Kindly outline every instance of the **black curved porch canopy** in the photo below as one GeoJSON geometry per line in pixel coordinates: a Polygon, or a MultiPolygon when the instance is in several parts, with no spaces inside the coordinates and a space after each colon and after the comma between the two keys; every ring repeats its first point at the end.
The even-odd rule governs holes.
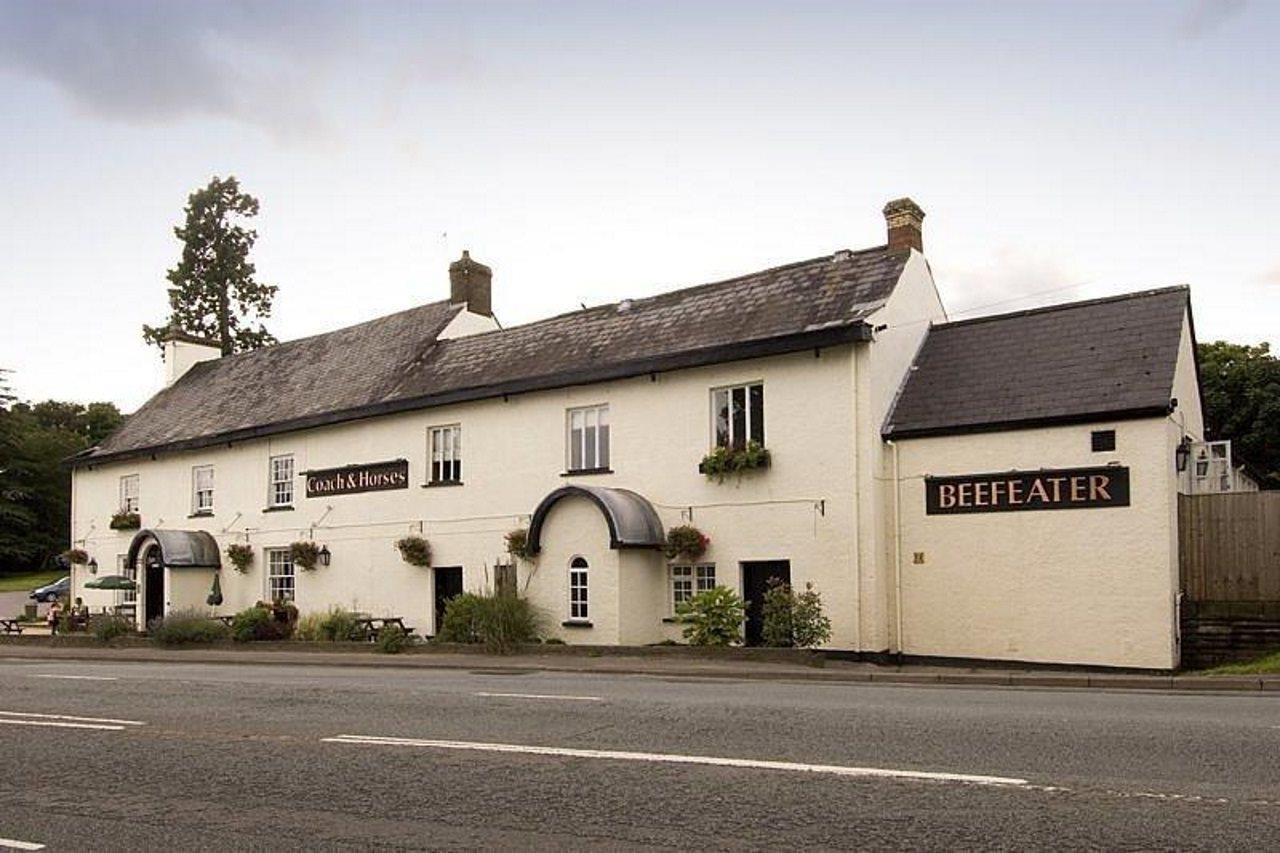
{"type": "Polygon", "coordinates": [[[127,556],[126,566],[135,567],[138,556],[149,542],[154,542],[160,549],[162,562],[170,568],[221,568],[219,549],[215,539],[205,531],[159,530],[143,529],[133,537],[127,556]]]}
{"type": "Polygon", "coordinates": [[[534,511],[528,533],[528,547],[533,554],[541,550],[542,528],[550,511],[560,500],[570,497],[584,497],[593,502],[605,516],[610,534],[610,547],[614,549],[631,548],[659,548],[665,546],[665,536],[662,524],[653,506],[641,495],[625,489],[569,485],[557,489],[546,496],[534,511]]]}

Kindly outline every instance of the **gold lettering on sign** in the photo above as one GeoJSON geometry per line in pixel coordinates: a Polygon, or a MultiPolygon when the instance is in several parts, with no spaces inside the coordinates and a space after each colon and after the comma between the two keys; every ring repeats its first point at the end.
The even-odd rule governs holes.
{"type": "Polygon", "coordinates": [[[1022,482],[1018,480],[1011,480],[1008,482],[1009,494],[1009,503],[1012,505],[1018,505],[1022,503],[1022,482]]]}
{"type": "Polygon", "coordinates": [[[1043,503],[1049,502],[1050,498],[1043,481],[1040,479],[1035,479],[1032,483],[1027,500],[1028,503],[1037,500],[1043,503]]]}
{"type": "Polygon", "coordinates": [[[1105,475],[1098,474],[1090,476],[1090,500],[1112,500],[1111,495],[1107,490],[1110,483],[1110,478],[1105,475]]]}
{"type": "Polygon", "coordinates": [[[960,483],[958,489],[958,505],[962,507],[972,506],[972,495],[973,483],[960,483]]]}
{"type": "Polygon", "coordinates": [[[941,508],[948,509],[956,506],[956,486],[951,484],[945,484],[939,486],[939,504],[941,508]]]}
{"type": "Polygon", "coordinates": [[[1070,480],[1070,500],[1074,502],[1079,502],[1085,500],[1086,478],[1081,476],[1073,476],[1070,480]]]}
{"type": "Polygon", "coordinates": [[[974,484],[974,506],[988,506],[986,498],[988,484],[980,481],[974,484]]]}

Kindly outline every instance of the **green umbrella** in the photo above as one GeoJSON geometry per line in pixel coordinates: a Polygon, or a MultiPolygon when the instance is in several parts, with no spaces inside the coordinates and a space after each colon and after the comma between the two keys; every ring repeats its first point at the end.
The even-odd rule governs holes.
{"type": "Polygon", "coordinates": [[[220,606],[223,602],[223,596],[221,591],[219,575],[215,572],[211,592],[206,601],[207,605],[212,606],[220,606]]]}
{"type": "Polygon", "coordinates": [[[86,588],[110,590],[137,590],[137,585],[135,581],[127,577],[120,575],[105,575],[89,581],[85,584],[86,588]]]}

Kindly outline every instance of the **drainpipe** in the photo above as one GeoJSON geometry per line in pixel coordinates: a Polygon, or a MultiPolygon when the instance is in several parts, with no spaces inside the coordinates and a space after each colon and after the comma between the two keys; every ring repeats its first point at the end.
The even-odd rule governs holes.
{"type": "Polygon", "coordinates": [[[894,575],[896,616],[895,621],[896,646],[899,659],[903,654],[903,615],[902,592],[902,548],[901,497],[899,467],[899,447],[894,441],[887,441],[892,449],[893,463],[894,511],[894,575]]]}

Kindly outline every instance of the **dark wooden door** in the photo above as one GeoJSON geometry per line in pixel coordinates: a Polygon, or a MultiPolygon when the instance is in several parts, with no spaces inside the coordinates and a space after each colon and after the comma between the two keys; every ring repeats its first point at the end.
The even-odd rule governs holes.
{"type": "Polygon", "coordinates": [[[165,571],[158,548],[153,547],[147,550],[144,557],[144,579],[143,592],[145,603],[144,624],[149,626],[153,619],[164,617],[164,607],[166,594],[165,585],[165,571]]]}
{"type": "Polygon", "coordinates": [[[435,577],[434,613],[435,617],[434,626],[434,632],[438,634],[442,626],[444,613],[447,602],[463,592],[463,579],[461,567],[438,567],[434,569],[435,577]]]}
{"type": "Polygon", "coordinates": [[[747,603],[746,611],[745,640],[746,645],[761,645],[763,628],[763,600],[771,579],[777,578],[786,583],[790,584],[790,564],[786,559],[785,560],[742,562],[743,596],[747,603]]]}

